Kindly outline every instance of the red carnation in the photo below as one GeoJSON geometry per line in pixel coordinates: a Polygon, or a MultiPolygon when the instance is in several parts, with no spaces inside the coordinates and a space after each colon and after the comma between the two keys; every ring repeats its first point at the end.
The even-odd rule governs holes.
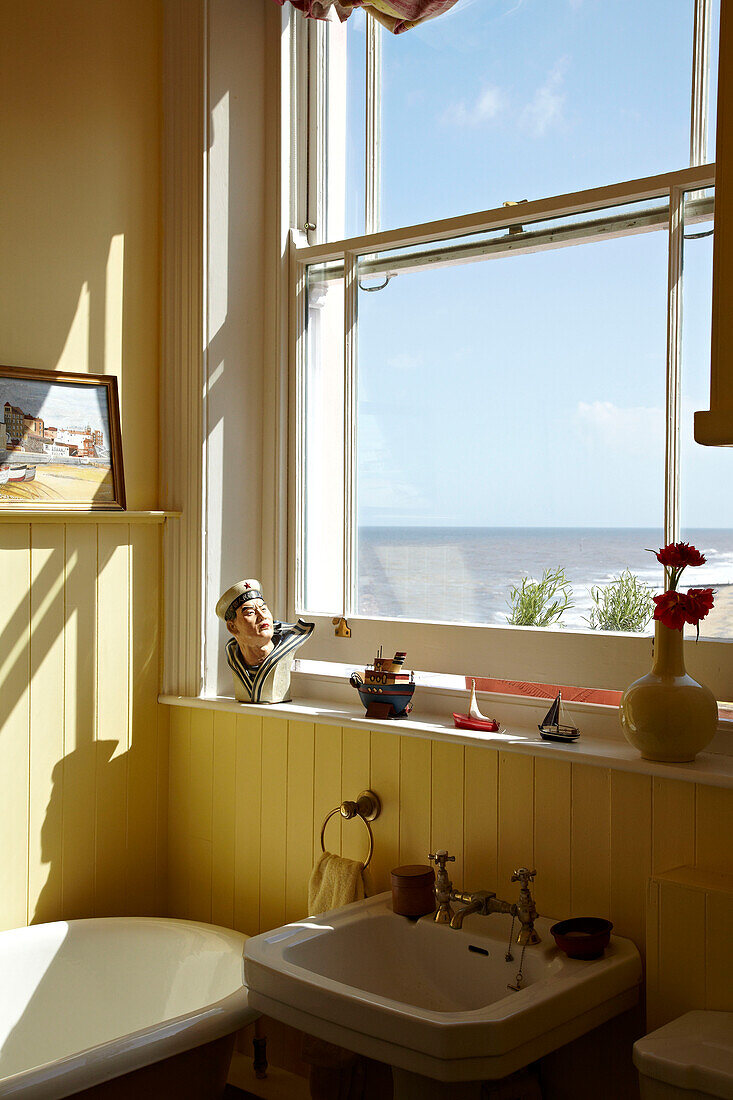
{"type": "Polygon", "coordinates": [[[681,569],[687,566],[700,566],[706,563],[706,557],[689,543],[680,542],[669,544],[658,551],[655,555],[661,564],[667,567],[675,569],[681,569]]]}
{"type": "Polygon", "coordinates": [[[685,622],[690,621],[687,617],[687,604],[685,595],[672,590],[653,596],[654,603],[656,605],[653,618],[661,622],[670,629],[683,630],[685,622]]]}
{"type": "Polygon", "coordinates": [[[706,588],[704,589],[690,589],[686,595],[682,597],[686,602],[686,621],[692,625],[698,625],[701,620],[708,614],[713,607],[714,601],[712,588],[706,588]]]}

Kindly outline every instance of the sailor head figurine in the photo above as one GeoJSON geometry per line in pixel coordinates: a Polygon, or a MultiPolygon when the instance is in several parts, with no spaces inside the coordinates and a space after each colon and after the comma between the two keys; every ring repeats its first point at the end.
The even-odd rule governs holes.
{"type": "Polygon", "coordinates": [[[299,620],[294,626],[275,621],[263,597],[260,581],[254,579],[238,581],[222,595],[216,606],[216,614],[225,622],[231,638],[226,645],[227,660],[233,676],[236,698],[242,702],[266,703],[287,701],[289,697],[290,673],[295,652],[310,636],[314,626],[299,620]]]}
{"type": "Polygon", "coordinates": [[[240,581],[226,591],[217,604],[216,614],[225,621],[228,630],[235,640],[245,663],[251,666],[259,666],[274,647],[273,642],[274,626],[272,616],[263,598],[259,581],[253,579],[240,581]]]}

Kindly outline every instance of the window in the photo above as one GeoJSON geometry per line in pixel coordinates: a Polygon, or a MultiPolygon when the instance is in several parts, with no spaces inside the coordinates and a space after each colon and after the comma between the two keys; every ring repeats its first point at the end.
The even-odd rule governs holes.
{"type": "MultiPolygon", "coordinates": [[[[342,615],[357,623],[365,658],[375,643],[410,650],[410,662],[420,669],[623,687],[649,653],[644,638],[590,631],[591,592],[627,568],[658,588],[662,580],[645,548],[686,535],[711,552],[710,583],[733,582],[733,530],[716,506],[710,479],[720,464],[689,441],[679,446],[678,425],[691,442],[689,415],[709,362],[709,229],[712,225],[714,167],[707,164],[710,28],[718,14],[709,0],[668,5],[552,5],[474,4],[466,0],[449,15],[392,41],[361,11],[345,24],[301,25],[310,49],[308,188],[296,224],[316,224],[308,243],[296,233],[292,253],[292,366],[296,404],[291,611],[324,619],[309,656],[343,661],[329,618],[342,615]],[[572,603],[552,632],[510,625],[512,586],[558,568],[564,569],[572,603]],[[682,261],[693,268],[683,294],[682,261]],[[690,320],[682,335],[683,298],[690,320]]],[[[732,632],[721,618],[711,633],[724,638],[732,632]]],[[[697,648],[715,664],[713,641],[697,648]]]]}

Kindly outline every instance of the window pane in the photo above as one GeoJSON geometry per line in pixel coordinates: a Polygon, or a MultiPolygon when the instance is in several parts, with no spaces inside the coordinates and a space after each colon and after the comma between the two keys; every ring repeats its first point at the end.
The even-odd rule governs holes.
{"type": "Polygon", "coordinates": [[[307,362],[305,392],[305,468],[303,481],[305,525],[303,574],[305,606],[312,612],[341,612],[343,605],[343,457],[344,406],[343,373],[343,278],[329,279],[326,265],[313,265],[308,270],[307,295],[307,362]]]}
{"type": "Polygon", "coordinates": [[[720,0],[711,0],[711,26],[709,76],[708,130],[707,135],[707,161],[713,163],[716,158],[717,93],[718,81],[719,46],[720,18],[720,0]]]}
{"type": "MultiPolygon", "coordinates": [[[[462,0],[446,14],[399,36],[383,33],[383,222],[384,228],[498,206],[506,200],[533,199],[680,168],[689,163],[690,103],[694,0],[645,0],[644,4],[623,0],[610,4],[569,2],[530,4],[507,0],[462,0]]],[[[357,25],[353,37],[363,37],[357,25]]]]}
{"type": "Polygon", "coordinates": [[[346,152],[346,223],[342,236],[359,236],[365,231],[365,160],[366,94],[366,13],[357,7],[352,13],[347,24],[347,119],[345,136],[346,152]]]}
{"type": "Polygon", "coordinates": [[[645,548],[661,545],[663,523],[667,242],[665,232],[652,233],[463,265],[400,273],[382,290],[359,294],[358,509],[358,610],[360,614],[444,621],[506,623],[510,588],[526,576],[539,580],[544,570],[564,569],[573,590],[573,608],[562,616],[561,625],[583,627],[591,609],[590,588],[628,570],[658,585],[661,571],[645,548]]]}
{"type": "MultiPolygon", "coordinates": [[[[733,509],[728,488],[733,470],[733,455],[729,449],[702,446],[694,442],[694,411],[709,409],[710,385],[712,265],[713,237],[685,239],[684,258],[684,292],[681,416],[681,455],[680,504],[682,539],[691,542],[706,555],[707,565],[685,571],[682,587],[715,587],[715,607],[701,625],[701,635],[709,637],[733,637],[733,509]]],[[[712,221],[687,225],[685,234],[702,233],[712,229],[712,221]]]]}

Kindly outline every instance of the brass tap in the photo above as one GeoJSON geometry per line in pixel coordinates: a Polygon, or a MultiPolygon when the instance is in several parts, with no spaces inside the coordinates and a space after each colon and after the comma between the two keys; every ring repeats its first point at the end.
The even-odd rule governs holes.
{"type": "Polygon", "coordinates": [[[485,916],[491,911],[490,905],[496,894],[486,891],[480,891],[470,894],[453,891],[450,900],[462,903],[463,908],[456,910],[450,921],[450,927],[454,929],[461,929],[466,916],[475,912],[485,916]]]}
{"type": "Polygon", "coordinates": [[[436,853],[429,855],[429,859],[435,863],[437,870],[434,891],[437,904],[437,909],[434,916],[434,922],[449,924],[452,920],[454,914],[450,903],[453,891],[452,883],[446,870],[446,862],[455,862],[455,856],[450,856],[446,850],[436,849],[436,853]]]}
{"type": "Polygon", "coordinates": [[[530,871],[526,868],[518,868],[511,877],[511,882],[521,882],[519,902],[515,908],[515,914],[521,925],[517,938],[517,943],[522,946],[539,944],[541,938],[535,929],[534,923],[538,916],[536,906],[530,890],[530,884],[536,876],[536,870],[530,871]]]}

